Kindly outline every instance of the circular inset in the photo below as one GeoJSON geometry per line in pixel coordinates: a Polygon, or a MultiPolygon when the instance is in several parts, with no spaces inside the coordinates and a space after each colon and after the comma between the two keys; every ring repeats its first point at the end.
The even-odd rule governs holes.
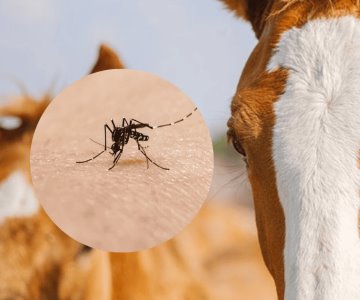
{"type": "Polygon", "coordinates": [[[213,173],[213,155],[211,139],[207,128],[196,106],[184,94],[171,84],[149,73],[129,70],[111,70],[97,73],[87,76],[66,89],[52,101],[39,122],[34,135],[31,151],[31,172],[36,193],[43,207],[53,221],[66,233],[83,244],[109,251],[124,252],[136,251],[155,246],[171,238],[186,226],[196,215],[207,196],[213,173]]]}

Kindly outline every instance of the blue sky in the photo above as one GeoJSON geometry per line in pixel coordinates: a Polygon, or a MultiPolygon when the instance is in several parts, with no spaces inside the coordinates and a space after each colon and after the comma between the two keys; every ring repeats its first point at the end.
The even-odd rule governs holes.
{"type": "Polygon", "coordinates": [[[214,137],[226,131],[226,122],[229,116],[229,104],[236,87],[243,66],[256,42],[253,32],[248,24],[236,18],[216,0],[117,0],[91,1],[81,0],[75,1],[53,0],[1,0],[0,8],[0,102],[5,101],[6,97],[19,94],[19,90],[11,80],[13,78],[25,84],[30,94],[40,96],[55,82],[55,94],[74,81],[85,75],[95,60],[98,46],[102,42],[106,42],[118,51],[128,68],[147,71],[158,75],[178,86],[182,90],[193,100],[200,109],[214,137]]]}

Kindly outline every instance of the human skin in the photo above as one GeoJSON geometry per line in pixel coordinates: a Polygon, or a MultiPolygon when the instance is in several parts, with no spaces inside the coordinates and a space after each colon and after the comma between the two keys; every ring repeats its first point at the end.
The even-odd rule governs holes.
{"type": "MultiPolygon", "coordinates": [[[[51,103],[40,121],[35,133],[31,151],[31,171],[36,193],[46,211],[59,227],[72,237],[90,246],[110,251],[134,251],[157,245],[171,238],[187,225],[197,213],[206,197],[211,181],[213,165],[213,157],[211,141],[207,128],[198,111],[184,121],[172,126],[155,129],[145,128],[138,131],[149,136],[149,141],[141,142],[150,158],[158,164],[171,170],[163,170],[150,163],[148,169],[145,158],[132,138],[126,146],[118,164],[109,172],[113,159],[107,152],[92,161],[82,164],[75,163],[92,157],[105,148],[92,142],[89,137],[100,143],[104,143],[104,123],[111,125],[111,118],[120,127],[123,116],[129,120],[133,118],[152,125],[158,125],[175,121],[184,117],[194,109],[194,105],[177,88],[157,77],[146,73],[126,70],[114,70],[92,75],[68,88],[51,103]]],[[[107,135],[107,146],[111,146],[111,135],[107,135]]]]}

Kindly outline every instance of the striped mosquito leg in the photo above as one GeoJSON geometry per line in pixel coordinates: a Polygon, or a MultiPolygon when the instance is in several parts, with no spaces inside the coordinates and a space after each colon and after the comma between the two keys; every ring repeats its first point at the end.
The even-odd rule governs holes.
{"type": "Polygon", "coordinates": [[[183,117],[184,118],[178,120],[174,122],[169,123],[155,126],[151,126],[154,128],[152,129],[159,128],[160,128],[174,125],[183,121],[191,116],[197,109],[197,107],[195,107],[194,110],[187,115],[183,117]]]}

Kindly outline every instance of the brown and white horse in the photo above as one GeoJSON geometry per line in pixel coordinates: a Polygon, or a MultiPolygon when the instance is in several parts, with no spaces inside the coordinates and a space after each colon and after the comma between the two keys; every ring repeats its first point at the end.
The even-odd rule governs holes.
{"type": "Polygon", "coordinates": [[[228,135],[237,150],[246,157],[249,177],[254,197],[258,234],[265,262],[275,281],[279,299],[324,299],[360,299],[360,251],[358,225],[360,175],[358,166],[360,139],[360,6],[359,0],[326,0],[322,1],[302,0],[223,0],[231,10],[251,23],[258,39],[258,43],[245,66],[232,103],[228,135]]]}

